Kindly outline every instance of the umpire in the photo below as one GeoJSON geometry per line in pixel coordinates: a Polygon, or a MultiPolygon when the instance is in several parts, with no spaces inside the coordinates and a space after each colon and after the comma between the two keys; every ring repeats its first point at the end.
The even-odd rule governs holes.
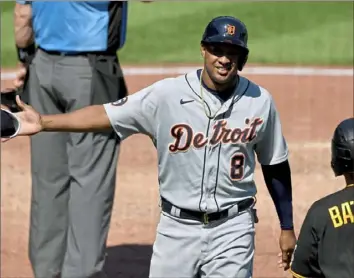
{"type": "MultiPolygon", "coordinates": [[[[115,191],[116,171],[119,150],[116,146],[119,142],[113,131],[108,133],[70,134],[52,132],[40,134],[31,138],[31,160],[32,190],[29,243],[29,255],[35,276],[39,278],[64,277],[76,278],[97,277],[104,277],[103,268],[105,257],[105,250],[115,191]]],[[[125,41],[127,10],[127,2],[115,1],[67,1],[61,2],[43,1],[16,1],[14,13],[15,37],[19,60],[23,63],[22,72],[29,73],[29,103],[42,114],[66,113],[87,106],[115,101],[128,95],[119,61],[116,53],[123,45],[125,41]],[[35,53],[34,59],[29,63],[27,57],[35,53]]],[[[16,86],[24,86],[21,74],[16,81],[16,86]]]]}
{"type": "Polygon", "coordinates": [[[345,188],[315,202],[310,208],[306,216],[301,229],[291,265],[291,272],[295,278],[307,277],[350,278],[354,278],[354,118],[348,118],[340,123],[335,130],[332,141],[332,158],[331,163],[335,176],[344,176],[346,183],[345,188]]]}

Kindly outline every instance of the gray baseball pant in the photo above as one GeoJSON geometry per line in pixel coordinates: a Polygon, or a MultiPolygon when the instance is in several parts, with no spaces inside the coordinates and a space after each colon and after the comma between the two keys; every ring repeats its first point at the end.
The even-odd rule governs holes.
{"type": "Polygon", "coordinates": [[[157,233],[153,248],[153,253],[151,261],[149,278],[198,278],[203,277],[216,278],[252,278],[254,253],[255,249],[254,236],[255,236],[254,213],[251,208],[237,214],[237,206],[235,206],[236,211],[234,215],[227,218],[206,224],[193,220],[179,218],[164,212],[161,213],[160,221],[157,227],[157,233]]]}
{"type": "MultiPolygon", "coordinates": [[[[71,278],[102,277],[105,258],[105,250],[115,190],[117,160],[119,153],[119,141],[113,131],[99,133],[68,133],[46,132],[31,137],[31,156],[32,190],[30,224],[29,255],[35,277],[40,278],[62,277],[71,278]]],[[[73,111],[94,104],[100,104],[113,101],[126,95],[126,89],[117,57],[81,56],[73,57],[50,55],[45,52],[38,50],[30,68],[29,84],[30,88],[30,104],[42,114],[58,114],[73,111]]]]}

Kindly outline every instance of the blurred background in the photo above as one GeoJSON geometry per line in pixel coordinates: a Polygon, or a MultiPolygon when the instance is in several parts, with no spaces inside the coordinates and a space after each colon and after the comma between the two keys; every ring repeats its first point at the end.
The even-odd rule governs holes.
{"type": "MultiPolygon", "coordinates": [[[[238,17],[246,23],[249,31],[250,63],[283,64],[295,64],[340,65],[353,66],[353,2],[316,2],[261,2],[245,1],[241,2],[223,1],[206,2],[200,1],[159,1],[148,4],[132,1],[129,5],[127,40],[125,45],[120,54],[120,58],[123,64],[142,64],[191,63],[200,62],[199,43],[203,30],[212,17],[220,15],[230,15],[238,17]]],[[[1,67],[13,67],[16,62],[16,55],[13,36],[13,9],[14,1],[6,1],[0,3],[1,11],[1,67]]]]}

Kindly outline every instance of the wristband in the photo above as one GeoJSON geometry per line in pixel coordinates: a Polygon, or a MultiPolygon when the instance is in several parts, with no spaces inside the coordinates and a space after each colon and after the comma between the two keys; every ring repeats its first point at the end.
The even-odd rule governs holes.
{"type": "Polygon", "coordinates": [[[29,65],[35,53],[36,49],[35,45],[34,43],[29,46],[24,48],[19,48],[21,47],[16,46],[18,59],[20,62],[26,65],[29,65]]]}

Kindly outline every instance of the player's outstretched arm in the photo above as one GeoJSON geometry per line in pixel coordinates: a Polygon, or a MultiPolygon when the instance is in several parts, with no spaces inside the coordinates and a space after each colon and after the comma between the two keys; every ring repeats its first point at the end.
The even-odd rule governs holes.
{"type": "Polygon", "coordinates": [[[32,107],[26,104],[20,100],[18,95],[16,101],[22,112],[15,113],[20,122],[20,128],[17,136],[33,135],[40,132],[44,131],[67,132],[93,132],[106,130],[111,128],[110,122],[103,105],[99,105],[89,106],[70,113],[53,115],[41,115],[32,107]]]}

